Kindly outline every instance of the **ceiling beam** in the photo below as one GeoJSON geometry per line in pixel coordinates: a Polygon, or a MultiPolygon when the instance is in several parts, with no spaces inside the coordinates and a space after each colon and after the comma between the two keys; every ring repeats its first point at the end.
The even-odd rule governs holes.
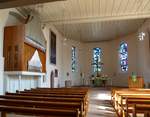
{"type": "Polygon", "coordinates": [[[24,6],[29,5],[37,4],[50,2],[63,1],[65,0],[0,0],[0,9],[11,8],[24,6]]]}
{"type": "Polygon", "coordinates": [[[53,24],[57,25],[66,24],[77,24],[86,23],[90,23],[102,21],[109,21],[124,20],[139,19],[150,18],[150,13],[145,13],[141,14],[132,14],[126,15],[110,16],[105,16],[93,17],[95,16],[91,17],[86,17],[72,18],[61,20],[62,19],[58,20],[43,20],[42,22],[46,24],[53,24]]]}

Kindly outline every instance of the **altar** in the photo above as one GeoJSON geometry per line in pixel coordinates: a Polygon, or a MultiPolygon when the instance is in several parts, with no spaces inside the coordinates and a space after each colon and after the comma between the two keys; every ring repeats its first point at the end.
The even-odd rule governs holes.
{"type": "Polygon", "coordinates": [[[102,87],[111,86],[112,84],[112,79],[108,77],[92,77],[91,80],[91,84],[90,82],[91,86],[96,87],[102,87]]]}

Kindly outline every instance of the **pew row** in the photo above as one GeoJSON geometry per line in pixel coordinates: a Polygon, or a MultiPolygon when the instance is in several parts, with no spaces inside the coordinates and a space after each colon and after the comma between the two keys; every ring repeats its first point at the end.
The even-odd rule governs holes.
{"type": "Polygon", "coordinates": [[[120,117],[129,117],[129,112],[131,115],[131,112],[133,116],[136,117],[136,115],[140,113],[144,114],[144,117],[148,117],[145,115],[149,115],[148,108],[150,104],[150,89],[120,89],[116,88],[118,89],[112,89],[112,104],[120,117]],[[141,109],[140,106],[141,105],[145,106],[145,109],[141,109]],[[135,108],[136,107],[138,108],[135,108]]]}
{"type": "MultiPolygon", "coordinates": [[[[42,88],[40,89],[34,89],[22,91],[17,91],[17,93],[10,93],[6,92],[6,95],[0,96],[0,106],[4,106],[8,107],[8,108],[12,106],[17,107],[33,108],[48,109],[69,110],[73,110],[76,112],[76,116],[82,117],[86,117],[86,115],[88,108],[88,89],[80,88],[82,89],[76,88],[64,88],[56,89],[42,88]]],[[[3,116],[3,112],[2,110],[2,114],[3,116]]],[[[23,114],[25,114],[24,112],[23,114]]],[[[51,117],[51,113],[50,116],[51,117]]]]}
{"type": "Polygon", "coordinates": [[[30,115],[34,116],[32,115],[36,116],[34,115],[38,116],[57,117],[79,117],[79,112],[78,110],[74,110],[68,109],[70,110],[65,109],[61,110],[63,109],[49,109],[41,108],[25,107],[9,106],[4,105],[0,105],[1,117],[7,117],[7,113],[10,113],[22,115],[30,115]]]}

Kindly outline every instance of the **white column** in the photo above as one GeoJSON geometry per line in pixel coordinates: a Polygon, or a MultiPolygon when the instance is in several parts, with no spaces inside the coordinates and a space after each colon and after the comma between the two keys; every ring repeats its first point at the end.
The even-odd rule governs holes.
{"type": "Polygon", "coordinates": [[[43,75],[39,76],[38,81],[38,86],[36,87],[42,87],[43,78],[45,77],[41,76],[43,75]]]}
{"type": "Polygon", "coordinates": [[[4,61],[3,57],[0,57],[0,94],[4,94],[5,83],[4,85],[5,82],[4,81],[4,61]]]}
{"type": "Polygon", "coordinates": [[[21,91],[21,81],[22,75],[19,75],[19,83],[18,81],[19,85],[18,83],[19,91],[21,91]]]}

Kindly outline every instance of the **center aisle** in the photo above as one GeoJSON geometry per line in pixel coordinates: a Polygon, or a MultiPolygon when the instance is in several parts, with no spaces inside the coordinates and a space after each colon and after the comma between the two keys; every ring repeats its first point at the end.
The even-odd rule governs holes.
{"type": "Polygon", "coordinates": [[[110,103],[111,97],[110,90],[108,90],[101,88],[92,88],[90,91],[90,96],[89,109],[88,116],[86,117],[117,117],[117,115],[114,110],[110,103]]]}

